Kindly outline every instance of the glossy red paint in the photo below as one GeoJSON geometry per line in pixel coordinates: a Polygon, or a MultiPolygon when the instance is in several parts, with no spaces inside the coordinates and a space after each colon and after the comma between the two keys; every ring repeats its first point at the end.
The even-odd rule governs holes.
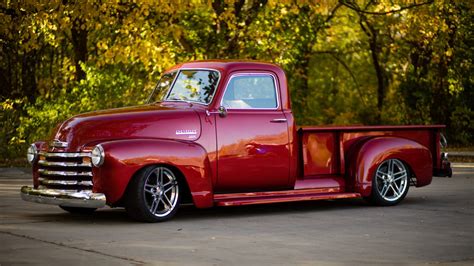
{"type": "Polygon", "coordinates": [[[333,127],[331,132],[328,128],[308,127],[301,128],[300,131],[303,172],[302,177],[304,181],[308,179],[316,183],[312,186],[324,187],[324,180],[334,179],[338,176],[344,176],[347,183],[346,191],[361,192],[364,197],[370,195],[372,183],[372,177],[377,166],[384,160],[394,158],[400,159],[408,164],[417,180],[417,186],[423,186],[431,183],[432,171],[432,164],[431,151],[425,146],[411,139],[415,139],[429,147],[432,142],[433,131],[442,127],[437,126],[429,127],[399,126],[395,127],[333,127]],[[347,160],[349,172],[345,170],[347,160]]]}
{"type": "Polygon", "coordinates": [[[301,179],[297,179],[294,188],[295,190],[306,189],[322,189],[325,193],[334,192],[345,192],[345,181],[343,177],[339,176],[318,175],[320,176],[312,176],[311,178],[301,179]]]}
{"type": "MultiPolygon", "coordinates": [[[[297,128],[292,114],[286,75],[282,69],[276,65],[249,61],[198,61],[177,65],[166,72],[182,69],[214,69],[220,73],[220,80],[213,98],[209,105],[183,102],[163,102],[131,107],[93,112],[76,116],[61,124],[52,138],[69,143],[66,148],[49,147],[47,143],[36,144],[40,150],[52,152],[80,152],[89,151],[97,144],[101,144],[106,152],[105,162],[102,166],[93,168],[94,192],[106,194],[108,204],[115,206],[121,203],[130,180],[143,167],[154,164],[166,164],[177,170],[185,179],[190,189],[194,203],[199,209],[216,205],[239,205],[288,201],[346,198],[367,196],[371,189],[371,179],[377,166],[385,159],[396,158],[405,162],[416,176],[418,186],[430,184],[433,170],[448,167],[441,163],[439,140],[439,135],[444,126],[380,126],[308,127],[297,128]],[[227,116],[222,117],[215,113],[219,108],[227,84],[232,74],[267,73],[275,77],[279,107],[273,110],[227,110],[227,116]],[[286,122],[274,123],[275,119],[286,122]]],[[[37,186],[37,168],[33,165],[35,186],[37,186]]]]}
{"type": "Polygon", "coordinates": [[[170,140],[156,139],[133,139],[131,140],[120,140],[105,142],[101,144],[106,152],[106,156],[103,167],[98,168],[94,168],[94,192],[98,192],[105,193],[108,203],[112,205],[122,198],[130,180],[137,171],[148,165],[157,165],[161,164],[174,166],[185,178],[190,189],[196,206],[201,208],[213,206],[213,188],[211,180],[211,171],[207,154],[203,147],[196,143],[170,140]]]}
{"type": "Polygon", "coordinates": [[[76,152],[94,144],[109,140],[135,138],[159,138],[181,140],[195,141],[200,137],[201,131],[201,124],[198,116],[194,110],[189,104],[171,102],[106,110],[87,113],[73,117],[64,122],[59,128],[54,138],[68,143],[68,147],[61,151],[68,152],[76,152]],[[185,130],[183,129],[194,130],[196,134],[184,135],[178,135],[176,130],[185,130]]]}
{"type": "Polygon", "coordinates": [[[265,204],[285,202],[303,201],[324,200],[351,198],[359,198],[362,196],[358,193],[350,193],[328,192],[330,193],[323,192],[319,189],[308,189],[306,190],[293,190],[273,192],[242,193],[232,194],[222,197],[220,195],[216,195],[215,200],[217,206],[235,206],[259,204],[265,204]]]}
{"type": "Polygon", "coordinates": [[[296,163],[290,163],[290,153],[296,151],[290,149],[290,138],[294,141],[294,132],[288,129],[294,130],[294,122],[291,112],[285,73],[278,66],[264,63],[250,62],[216,61],[210,62],[209,61],[187,63],[171,69],[173,71],[179,68],[207,68],[219,70],[221,74],[221,80],[213,101],[209,106],[209,110],[214,111],[219,107],[224,93],[231,76],[238,74],[245,74],[266,73],[275,77],[278,89],[277,94],[279,105],[276,110],[227,110],[228,115],[224,118],[214,114],[216,126],[217,154],[217,164],[215,192],[225,192],[243,190],[280,189],[293,187],[295,175],[290,176],[290,171],[296,172],[296,163]],[[286,123],[271,123],[273,119],[288,118],[286,123]],[[246,130],[239,130],[240,126],[246,130]],[[287,124],[291,123],[290,128],[287,124]]]}
{"type": "MultiPolygon", "coordinates": [[[[302,162],[304,171],[303,176],[318,174],[330,174],[343,175],[347,176],[349,180],[354,180],[355,172],[346,173],[347,169],[346,165],[353,165],[358,158],[362,145],[374,138],[380,137],[387,138],[395,137],[401,140],[399,145],[406,156],[417,158],[421,156],[422,160],[428,160],[435,169],[441,162],[439,155],[439,135],[440,131],[445,126],[435,125],[433,126],[371,126],[363,127],[359,126],[337,127],[303,127],[299,130],[302,146],[301,150],[303,154],[302,162]],[[406,151],[403,146],[404,140],[409,140],[418,144],[416,146],[412,144],[412,148],[418,152],[413,153],[406,151]],[[421,151],[419,147],[423,147],[428,150],[429,154],[437,155],[427,158],[425,150],[421,151]]],[[[424,163],[422,166],[409,165],[416,168],[415,174],[418,181],[416,186],[422,186],[428,184],[425,175],[423,171],[418,171],[419,168],[426,168],[424,163]]],[[[385,143],[379,143],[381,151],[388,149],[384,152],[389,153],[392,146],[385,147],[385,143]]],[[[407,158],[407,162],[414,160],[407,158]]]]}
{"type": "Polygon", "coordinates": [[[372,179],[379,164],[388,159],[398,159],[407,164],[414,175],[417,179],[417,186],[423,186],[431,183],[433,173],[432,160],[430,151],[424,146],[414,141],[396,137],[376,137],[369,140],[363,144],[358,153],[355,163],[352,167],[355,174],[354,179],[355,191],[359,192],[364,196],[369,196],[371,191],[372,179]]]}
{"type": "Polygon", "coordinates": [[[226,118],[218,117],[216,124],[217,128],[218,160],[218,178],[215,190],[218,191],[259,190],[288,188],[293,186],[289,182],[289,164],[290,154],[288,144],[288,127],[286,123],[271,123],[273,119],[286,118],[281,110],[255,112],[248,110],[243,111],[235,110],[229,110],[226,118]],[[235,125],[239,125],[246,130],[237,130],[235,125]]]}
{"type": "Polygon", "coordinates": [[[304,171],[304,176],[308,176],[322,174],[334,174],[339,173],[339,169],[337,169],[335,161],[339,159],[335,155],[336,142],[335,141],[335,134],[328,132],[319,133],[305,134],[302,135],[302,149],[304,166],[303,173],[304,171]]]}
{"type": "Polygon", "coordinates": [[[301,176],[298,163],[301,159],[297,132],[296,125],[293,115],[290,110],[286,110],[288,111],[284,111],[285,118],[287,119],[288,131],[288,138],[290,155],[289,162],[289,183],[294,184],[299,176],[301,176]]]}

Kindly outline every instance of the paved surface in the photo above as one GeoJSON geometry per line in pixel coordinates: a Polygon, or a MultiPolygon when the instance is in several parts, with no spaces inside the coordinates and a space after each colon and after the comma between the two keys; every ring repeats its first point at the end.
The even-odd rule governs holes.
{"type": "Polygon", "coordinates": [[[227,207],[199,210],[190,206],[182,208],[174,220],[159,224],[143,224],[129,220],[122,209],[103,209],[90,216],[76,216],[65,213],[59,207],[23,202],[19,196],[20,185],[30,184],[29,175],[17,169],[0,169],[0,265],[21,264],[101,265],[160,264],[172,265],[181,264],[253,265],[264,264],[431,264],[474,265],[474,164],[454,164],[454,178],[434,178],[433,183],[425,188],[411,188],[406,199],[400,205],[393,207],[370,207],[361,200],[310,202],[242,207],[227,207]]]}

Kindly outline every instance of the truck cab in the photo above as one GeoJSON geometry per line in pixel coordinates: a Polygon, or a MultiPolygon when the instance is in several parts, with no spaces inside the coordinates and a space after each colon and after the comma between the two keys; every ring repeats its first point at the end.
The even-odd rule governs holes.
{"type": "Polygon", "coordinates": [[[200,208],[294,201],[364,197],[377,205],[395,205],[407,195],[409,186],[424,186],[431,182],[433,174],[450,176],[451,170],[446,154],[441,152],[442,125],[424,126],[325,126],[297,127],[293,117],[285,72],[278,66],[270,63],[239,61],[198,61],[178,65],[165,72],[145,105],[92,112],[73,117],[61,124],[50,140],[36,142],[28,149],[28,158],[33,168],[33,187],[23,186],[21,193],[23,200],[57,205],[70,212],[92,211],[103,206],[124,207],[129,215],[137,220],[151,222],[164,221],[174,216],[181,203],[189,202],[200,208]]]}

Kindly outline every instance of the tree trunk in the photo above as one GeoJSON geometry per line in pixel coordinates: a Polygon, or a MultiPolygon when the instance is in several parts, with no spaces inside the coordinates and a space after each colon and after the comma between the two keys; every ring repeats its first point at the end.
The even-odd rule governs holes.
{"type": "Polygon", "coordinates": [[[33,50],[26,53],[22,56],[21,73],[21,79],[24,97],[25,96],[28,98],[29,102],[34,102],[36,97],[37,91],[36,73],[36,69],[37,55],[36,50],[33,50]]]}
{"type": "Polygon", "coordinates": [[[88,33],[85,27],[84,22],[81,18],[76,18],[73,23],[73,26],[71,31],[72,35],[72,41],[74,53],[74,62],[76,70],[75,71],[75,76],[76,82],[83,79],[87,76],[82,68],[81,69],[80,63],[86,63],[88,56],[87,43],[88,33]]]}
{"type": "Polygon", "coordinates": [[[376,37],[378,35],[373,35],[375,36],[370,42],[370,46],[371,56],[373,61],[373,65],[376,73],[377,81],[377,108],[378,110],[376,118],[377,120],[376,122],[380,124],[382,121],[381,115],[383,110],[385,94],[386,89],[385,86],[385,80],[384,75],[378,56],[377,42],[376,37]]]}
{"type": "Polygon", "coordinates": [[[378,32],[369,22],[365,16],[359,14],[360,19],[361,19],[359,23],[363,31],[366,35],[368,37],[369,47],[372,59],[373,66],[376,73],[377,83],[377,106],[376,123],[378,124],[382,123],[382,114],[384,105],[384,101],[386,90],[387,82],[385,77],[386,77],[383,67],[380,62],[379,53],[381,49],[378,40],[378,32]]]}

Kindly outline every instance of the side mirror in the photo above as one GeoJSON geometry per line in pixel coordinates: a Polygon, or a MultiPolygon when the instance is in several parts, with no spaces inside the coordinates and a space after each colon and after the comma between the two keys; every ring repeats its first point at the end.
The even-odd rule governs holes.
{"type": "Polygon", "coordinates": [[[212,112],[208,110],[206,110],[206,115],[209,116],[212,114],[219,114],[220,117],[226,117],[227,115],[227,111],[225,107],[223,106],[219,106],[221,107],[218,107],[217,111],[214,111],[212,112]]]}

